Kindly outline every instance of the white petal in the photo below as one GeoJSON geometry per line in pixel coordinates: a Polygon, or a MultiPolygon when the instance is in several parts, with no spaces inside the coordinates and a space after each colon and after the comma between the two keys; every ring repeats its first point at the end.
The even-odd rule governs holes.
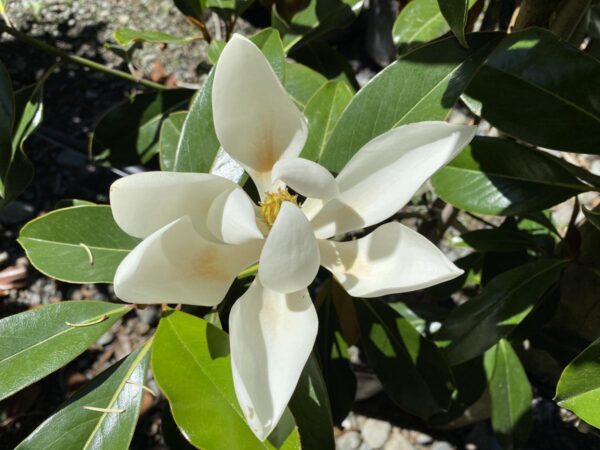
{"type": "Polygon", "coordinates": [[[373,297],[422,289],[455,278],[464,272],[455,266],[439,249],[423,236],[398,222],[391,222],[381,226],[367,236],[357,240],[347,242],[319,241],[322,265],[333,273],[349,294],[356,297],[373,297]]]}
{"type": "Polygon", "coordinates": [[[268,235],[260,256],[258,276],[265,287],[283,293],[294,292],[306,287],[313,281],[318,271],[320,258],[318,244],[307,218],[298,207],[289,202],[284,202],[274,223],[268,235]]]}
{"type": "Polygon", "coordinates": [[[336,180],[328,170],[319,164],[309,160],[301,158],[280,159],[274,166],[272,172],[272,181],[273,185],[278,180],[283,182],[297,192],[305,197],[324,199],[331,198],[339,194],[336,180]]]}
{"type": "Polygon", "coordinates": [[[419,188],[440,168],[456,156],[473,138],[476,128],[471,126],[449,124],[444,122],[421,122],[395,128],[374,139],[361,148],[338,175],[337,180],[341,194],[324,205],[311,221],[317,237],[324,238],[376,224],[392,216],[408,202],[419,188]]]}
{"type": "Polygon", "coordinates": [[[289,294],[282,294],[264,288],[256,278],[253,283],[243,296],[232,307],[229,318],[229,325],[232,369],[234,385],[238,401],[252,430],[259,439],[264,440],[277,425],[293,393],[305,364],[312,350],[318,328],[318,318],[307,289],[289,294]]]}
{"type": "Polygon", "coordinates": [[[183,217],[157,231],[142,241],[120,264],[115,275],[114,286],[117,297],[131,303],[151,304],[160,303],[178,303],[211,306],[218,304],[223,298],[237,274],[257,260],[262,242],[254,242],[242,245],[216,244],[205,239],[197,233],[189,217],[183,217]]]}
{"type": "Polygon", "coordinates": [[[236,33],[223,50],[216,67],[212,91],[213,117],[216,134],[223,148],[247,170],[257,185],[261,194],[269,190],[270,172],[274,164],[282,157],[297,157],[303,147],[308,133],[306,120],[286,92],[261,51],[249,40],[236,33]]]}
{"type": "Polygon", "coordinates": [[[255,212],[253,203],[245,192],[241,189],[237,189],[232,191],[226,191],[220,194],[214,201],[209,210],[207,222],[207,227],[216,238],[223,242],[231,244],[239,244],[258,239],[263,239],[263,235],[257,225],[255,212]]]}
{"type": "Polygon", "coordinates": [[[208,237],[208,231],[206,227],[206,220],[209,208],[216,197],[223,192],[230,192],[240,187],[229,180],[215,175],[196,173],[152,172],[145,172],[124,177],[113,183],[110,189],[110,200],[113,216],[118,225],[127,233],[133,236],[144,238],[164,226],[183,216],[189,216],[198,232],[208,237]]]}

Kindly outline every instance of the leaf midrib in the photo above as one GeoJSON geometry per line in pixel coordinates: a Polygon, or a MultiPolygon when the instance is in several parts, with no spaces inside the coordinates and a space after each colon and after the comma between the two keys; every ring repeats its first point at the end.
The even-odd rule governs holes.
{"type": "MultiPolygon", "coordinates": [[[[78,242],[77,244],[68,242],[57,241],[53,241],[45,239],[28,237],[29,236],[21,236],[18,241],[33,241],[46,244],[62,246],[71,247],[82,248],[78,242]]],[[[91,250],[97,250],[113,252],[124,252],[128,253],[135,247],[127,248],[120,248],[104,247],[93,245],[89,245],[82,242],[87,247],[91,250]]]]}

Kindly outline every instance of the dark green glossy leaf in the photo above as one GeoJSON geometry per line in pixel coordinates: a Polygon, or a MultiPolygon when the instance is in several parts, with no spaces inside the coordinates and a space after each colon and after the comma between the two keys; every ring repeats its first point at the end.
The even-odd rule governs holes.
{"type": "Polygon", "coordinates": [[[582,52],[561,40],[549,31],[537,28],[532,28],[508,35],[488,59],[469,86],[467,93],[482,104],[482,116],[499,129],[522,140],[544,147],[573,152],[600,154],[600,104],[597,100],[600,96],[600,84],[596,80],[600,79],[600,61],[582,52]]]}
{"type": "Polygon", "coordinates": [[[20,194],[28,185],[33,177],[34,169],[24,150],[24,144],[27,139],[41,124],[43,113],[43,105],[42,100],[44,83],[54,70],[54,65],[34,84],[19,90],[14,95],[14,120],[12,134],[12,142],[9,146],[10,151],[7,168],[0,167],[0,208],[20,194]]]}
{"type": "Polygon", "coordinates": [[[224,332],[201,319],[179,311],[168,311],[161,320],[155,336],[152,352],[152,368],[157,383],[169,401],[174,419],[185,436],[197,447],[207,450],[236,449],[242,450],[259,449],[276,449],[296,450],[300,448],[300,444],[298,432],[289,413],[283,419],[267,441],[261,442],[256,438],[246,423],[235,396],[231,373],[228,337],[224,332]]]}
{"type": "MultiPolygon", "coordinates": [[[[213,120],[212,101],[212,88],[214,76],[214,68],[200,89],[193,99],[189,112],[183,124],[177,148],[173,156],[169,154],[168,159],[172,161],[171,170],[181,172],[214,172],[215,168],[232,163],[224,152],[219,152],[220,145],[215,132],[213,120]]],[[[279,35],[275,30],[265,29],[250,38],[262,51],[281,80],[284,78],[285,64],[285,57],[279,35]]],[[[241,172],[225,170],[232,173],[227,177],[237,182],[241,177],[241,172]]]]}
{"type": "Polygon", "coordinates": [[[374,299],[354,299],[361,331],[361,340],[368,361],[381,382],[386,392],[394,402],[404,410],[423,418],[427,418],[446,409],[449,405],[453,388],[452,376],[444,355],[435,344],[426,339],[412,327],[409,321],[402,317],[393,309],[381,301],[374,299]]]}
{"type": "Polygon", "coordinates": [[[453,38],[444,39],[422,47],[405,55],[382,71],[354,96],[338,122],[325,149],[321,163],[334,172],[339,172],[349,159],[365,144],[375,137],[399,125],[426,120],[443,120],[481,64],[503,35],[494,33],[479,33],[469,36],[470,49],[466,50],[453,38]],[[440,55],[444,55],[444,59],[440,62],[440,55]]]}
{"type": "Polygon", "coordinates": [[[48,375],[72,360],[84,351],[115,323],[118,319],[131,309],[130,306],[94,301],[67,301],[49,305],[0,319],[0,400],[5,398],[48,375]]]}
{"type": "Polygon", "coordinates": [[[173,0],[174,4],[180,11],[183,15],[193,17],[199,20],[203,20],[203,12],[205,8],[206,0],[173,0]]]}
{"type": "Polygon", "coordinates": [[[90,139],[89,146],[90,156],[97,160],[108,162],[113,165],[129,165],[145,163],[151,159],[159,150],[159,134],[161,125],[171,112],[186,108],[194,91],[183,89],[170,90],[140,94],[132,97],[109,111],[99,121],[90,139]]]}
{"type": "Polygon", "coordinates": [[[465,29],[469,8],[474,5],[475,1],[465,0],[438,0],[439,8],[450,28],[461,44],[466,47],[468,45],[465,39],[465,29]]]}
{"type": "Polygon", "coordinates": [[[309,129],[309,133],[307,141],[301,155],[302,157],[316,161],[320,159],[323,153],[328,140],[344,110],[352,98],[353,93],[345,82],[341,81],[330,81],[325,84],[319,89],[314,94],[307,103],[304,111],[305,115],[308,120],[309,129]]]}
{"type": "Polygon", "coordinates": [[[308,449],[335,450],[335,442],[333,434],[333,425],[327,389],[317,359],[312,353],[305,366],[295,391],[290,402],[289,407],[295,419],[299,431],[302,448],[308,449]]]}
{"type": "Polygon", "coordinates": [[[300,10],[293,4],[278,3],[272,10],[272,25],[282,34],[284,47],[287,52],[294,47],[313,41],[329,31],[347,27],[354,21],[362,9],[364,0],[309,0],[300,10]],[[282,6],[282,11],[278,10],[282,6]]]}
{"type": "Polygon", "coordinates": [[[151,340],[125,358],[96,377],[71,399],[57,412],[46,420],[16,448],[19,450],[86,450],[127,449],[134,433],[141,405],[149,360],[151,340]],[[114,411],[113,412],[88,410],[89,407],[114,411]]]}
{"type": "Polygon", "coordinates": [[[191,36],[181,37],[158,31],[149,31],[151,30],[142,31],[129,28],[120,28],[115,31],[114,36],[116,41],[123,46],[133,42],[163,43],[176,45],[187,44],[197,38],[191,36]]]}
{"type": "Polygon", "coordinates": [[[30,261],[38,270],[51,277],[64,281],[75,283],[112,283],[116,269],[122,260],[137,244],[139,240],[128,235],[120,229],[114,220],[109,206],[80,206],[57,210],[35,219],[24,226],[21,230],[18,241],[24,249],[30,261]]]}
{"type": "Polygon", "coordinates": [[[286,68],[284,87],[301,109],[303,109],[309,100],[318,89],[328,81],[324,76],[308,67],[298,63],[292,63],[286,62],[285,68],[286,68]]]}
{"type": "Polygon", "coordinates": [[[525,442],[531,430],[532,414],[531,408],[532,396],[532,390],[522,365],[517,355],[508,341],[502,339],[492,348],[485,353],[485,366],[492,405],[492,427],[503,449],[510,450],[521,447],[516,444],[525,442]]]}
{"type": "MultiPolygon", "coordinates": [[[[404,53],[410,49],[433,40],[442,36],[450,30],[449,22],[444,15],[452,9],[453,16],[456,12],[449,4],[458,2],[456,0],[434,0],[412,0],[403,8],[394,23],[392,32],[394,41],[399,48],[400,52],[404,53]],[[440,7],[442,3],[446,4],[444,8],[440,7]]],[[[461,45],[467,46],[464,37],[464,29],[468,8],[474,4],[476,0],[457,0],[463,4],[464,9],[463,13],[464,17],[462,24],[462,38],[461,45]]]]}
{"type": "Polygon", "coordinates": [[[179,143],[182,129],[188,113],[187,111],[182,111],[171,114],[162,124],[160,134],[160,148],[159,153],[161,170],[168,171],[175,171],[175,156],[177,153],[177,147],[179,143]]]}
{"type": "Polygon", "coordinates": [[[494,278],[485,288],[482,293],[456,308],[443,323],[439,332],[434,335],[437,340],[451,341],[446,348],[446,354],[453,365],[465,362],[480,355],[510,333],[532,310],[539,302],[543,295],[558,279],[567,262],[559,260],[539,260],[508,271],[494,278]]]}
{"type": "Polygon", "coordinates": [[[354,72],[347,59],[337,51],[328,45],[322,42],[312,42],[294,51],[293,55],[295,60],[315,70],[323,75],[330,80],[337,80],[346,82],[353,92],[359,87],[355,77],[354,72]]]}
{"type": "Polygon", "coordinates": [[[596,428],[600,427],[600,410],[598,406],[600,403],[600,339],[595,341],[573,360],[569,364],[562,373],[557,388],[555,400],[561,406],[573,411],[582,419],[596,428]]]}
{"type": "Polygon", "coordinates": [[[573,196],[592,189],[584,184],[552,156],[544,152],[532,149],[513,142],[496,138],[488,138],[476,137],[467,148],[432,178],[432,184],[437,193],[446,201],[459,208],[482,214],[515,215],[542,210],[559,203],[573,196]]]}
{"type": "MultiPolygon", "coordinates": [[[[465,233],[461,235],[461,239],[469,246],[478,251],[512,252],[522,250],[540,250],[548,241],[541,236],[532,234],[525,231],[501,228],[491,229],[477,230],[465,233]]],[[[555,242],[550,237],[550,243],[555,242]]]]}

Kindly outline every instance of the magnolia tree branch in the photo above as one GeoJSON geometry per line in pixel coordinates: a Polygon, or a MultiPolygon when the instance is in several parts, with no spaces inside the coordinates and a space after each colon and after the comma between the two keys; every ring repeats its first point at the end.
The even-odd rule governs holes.
{"type": "Polygon", "coordinates": [[[139,78],[125,72],[115,69],[110,68],[104,65],[82,57],[71,54],[19,31],[0,22],[0,33],[5,32],[18,40],[45,52],[59,57],[64,61],[72,62],[79,65],[84,66],[96,71],[119,77],[140,85],[157,90],[164,90],[168,89],[166,86],[144,79],[139,78]]]}

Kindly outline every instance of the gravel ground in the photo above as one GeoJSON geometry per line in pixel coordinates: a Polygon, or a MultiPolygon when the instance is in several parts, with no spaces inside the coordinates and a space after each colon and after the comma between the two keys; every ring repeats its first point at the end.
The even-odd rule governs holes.
{"type": "MultiPolygon", "coordinates": [[[[38,171],[34,182],[15,204],[0,214],[0,291],[8,294],[0,301],[0,318],[34,306],[66,299],[115,299],[111,289],[105,286],[75,286],[50,280],[29,267],[15,239],[21,226],[35,215],[54,209],[56,202],[65,198],[78,198],[105,202],[109,186],[119,175],[110,169],[90,164],[86,157],[87,136],[103,113],[116,103],[137,90],[131,83],[68,64],[60,67],[47,83],[45,90],[45,118],[42,128],[28,143],[28,152],[38,171]],[[3,270],[8,267],[24,271],[26,277],[2,284],[3,270]]],[[[195,33],[195,29],[180,15],[169,0],[23,0],[19,2],[9,0],[7,11],[13,22],[19,29],[68,51],[123,70],[129,70],[118,57],[102,46],[111,41],[115,29],[121,27],[158,30],[182,36],[195,33]]],[[[498,449],[487,422],[454,430],[433,430],[399,410],[381,391],[380,385],[356,357],[355,366],[359,380],[359,398],[353,412],[335,431],[337,448],[341,450],[407,450],[498,449]]],[[[81,384],[125,355],[153,332],[159,313],[155,307],[131,313],[120,321],[90,350],[61,370],[13,397],[2,405],[0,419],[0,449],[12,449],[81,384]]],[[[600,449],[593,431],[551,402],[538,397],[534,403],[534,431],[527,449],[600,449]]],[[[156,45],[146,45],[134,56],[133,65],[147,76],[171,77],[171,82],[200,84],[206,72],[206,44],[200,40],[187,46],[163,48],[156,45]]],[[[0,45],[0,58],[7,67],[17,88],[32,83],[55,62],[54,58],[3,36],[0,45]]],[[[141,419],[132,444],[133,449],[167,449],[160,432],[161,422],[166,427],[169,422],[165,400],[148,397],[144,399],[141,419]]],[[[359,20],[354,30],[346,35],[342,52],[350,56],[362,85],[376,73],[377,66],[368,60],[361,40],[367,25],[359,20]]],[[[242,21],[241,30],[247,31],[264,24],[267,16],[259,11],[251,24],[242,21]]],[[[556,207],[559,224],[569,219],[572,202],[556,207]]],[[[455,257],[460,256],[460,250],[447,244],[457,230],[449,230],[443,242],[444,248],[455,257]]],[[[591,158],[577,162],[599,173],[599,159],[591,158]]],[[[468,228],[474,228],[473,218],[462,214],[458,219],[468,228]]],[[[589,206],[598,201],[597,195],[584,200],[589,206]]],[[[171,448],[184,448],[179,444],[171,444],[171,448]]]]}

